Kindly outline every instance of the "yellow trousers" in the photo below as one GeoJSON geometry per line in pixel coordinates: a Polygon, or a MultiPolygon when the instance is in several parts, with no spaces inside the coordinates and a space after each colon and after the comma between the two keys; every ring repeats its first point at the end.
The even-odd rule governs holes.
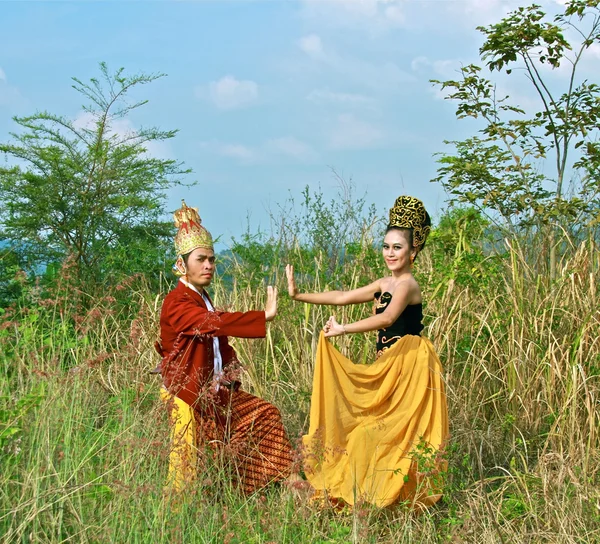
{"type": "Polygon", "coordinates": [[[196,443],[196,423],[193,409],[181,399],[169,393],[165,388],[161,386],[160,393],[161,400],[170,408],[171,431],[171,446],[169,458],[169,469],[166,489],[178,492],[182,491],[186,485],[193,481],[196,475],[197,448],[196,443]]]}

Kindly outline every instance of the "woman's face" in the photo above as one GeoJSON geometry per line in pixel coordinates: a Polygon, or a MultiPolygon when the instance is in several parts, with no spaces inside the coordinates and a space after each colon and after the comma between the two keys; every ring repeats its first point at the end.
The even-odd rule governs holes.
{"type": "Polygon", "coordinates": [[[403,230],[391,229],[385,236],[383,244],[382,253],[388,269],[393,272],[403,272],[410,269],[411,262],[410,257],[416,253],[414,249],[409,242],[409,233],[403,230]]]}

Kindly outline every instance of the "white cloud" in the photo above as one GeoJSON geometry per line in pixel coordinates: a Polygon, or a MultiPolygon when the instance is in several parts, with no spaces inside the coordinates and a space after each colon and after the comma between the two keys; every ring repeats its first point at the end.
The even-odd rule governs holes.
{"type": "Polygon", "coordinates": [[[276,153],[296,159],[301,160],[309,160],[314,159],[317,155],[313,148],[309,145],[293,137],[288,136],[275,139],[269,140],[266,145],[267,150],[276,153]]]}
{"type": "MultiPolygon", "coordinates": [[[[455,59],[430,60],[427,56],[417,56],[411,62],[411,67],[413,71],[419,74],[423,74],[428,79],[453,80],[461,80],[460,68],[468,63],[455,59]]],[[[438,85],[431,84],[429,91],[435,100],[443,100],[454,91],[449,88],[443,89],[438,85]]]]}
{"type": "Polygon", "coordinates": [[[84,129],[92,130],[98,118],[89,112],[82,111],[77,115],[72,124],[77,130],[84,129]]]}
{"type": "MultiPolygon", "coordinates": [[[[117,119],[115,120],[111,120],[110,125],[107,131],[107,135],[120,141],[136,136],[137,132],[129,119],[117,119]]],[[[83,129],[88,130],[95,130],[98,119],[98,116],[88,111],[81,111],[72,122],[74,128],[79,130],[83,129]]]]}
{"type": "Polygon", "coordinates": [[[414,76],[398,67],[395,63],[389,61],[378,65],[373,65],[363,62],[357,61],[348,66],[347,73],[359,81],[362,73],[362,78],[365,79],[364,83],[369,87],[375,89],[397,91],[408,83],[412,83],[416,80],[414,76]]]}
{"type": "Polygon", "coordinates": [[[371,33],[380,33],[406,24],[403,9],[404,0],[337,0],[333,1],[313,0],[302,0],[303,12],[306,17],[322,21],[331,26],[351,27],[371,33]]]}
{"type": "MultiPolygon", "coordinates": [[[[318,55],[314,54],[317,50],[313,43],[311,50],[310,58],[313,65],[327,76],[335,75],[337,80],[341,80],[346,84],[350,83],[354,86],[366,87],[376,91],[396,91],[403,86],[416,80],[413,74],[399,68],[394,62],[388,61],[381,63],[373,63],[351,56],[338,54],[335,50],[323,48],[321,43],[318,55]]],[[[294,64],[294,69],[298,70],[298,64],[294,64]]]]}
{"type": "Polygon", "coordinates": [[[421,56],[414,58],[411,62],[411,69],[414,71],[418,71],[422,68],[431,66],[431,63],[427,57],[423,56],[421,56]]]}
{"type": "Polygon", "coordinates": [[[451,94],[452,90],[450,89],[441,89],[441,87],[437,86],[432,86],[429,91],[432,96],[437,100],[443,100],[445,99],[451,94]]]}
{"type": "Polygon", "coordinates": [[[525,3],[520,0],[461,0],[457,1],[435,2],[447,9],[446,14],[453,19],[452,24],[458,24],[472,29],[477,26],[486,26],[497,23],[509,13],[517,10],[520,6],[529,5],[534,3],[542,6],[542,9],[548,14],[550,20],[556,13],[563,12],[563,8],[569,0],[541,0],[525,3]]]}
{"type": "Polygon", "coordinates": [[[450,11],[454,13],[464,26],[472,27],[474,25],[487,25],[499,22],[502,18],[515,9],[521,4],[520,0],[462,0],[457,2],[446,2],[445,4],[449,7],[450,11]]]}
{"type": "Polygon", "coordinates": [[[377,127],[365,121],[358,119],[352,114],[345,113],[338,116],[335,125],[329,134],[329,144],[332,149],[361,149],[374,147],[383,137],[383,132],[377,127]]]}
{"type": "Polygon", "coordinates": [[[394,25],[400,26],[404,24],[406,19],[404,14],[398,5],[391,5],[386,8],[384,12],[386,20],[390,23],[394,25]]]}
{"type": "Polygon", "coordinates": [[[444,78],[452,79],[457,78],[460,74],[460,69],[465,63],[457,59],[450,59],[436,60],[432,61],[425,56],[420,56],[415,58],[411,62],[411,69],[416,72],[426,72],[426,73],[444,78]]]}
{"type": "Polygon", "coordinates": [[[4,70],[0,67],[0,107],[6,107],[14,113],[17,110],[22,108],[27,102],[20,92],[18,88],[13,86],[8,83],[8,79],[4,70]]]}
{"type": "Polygon", "coordinates": [[[234,158],[240,160],[244,162],[251,162],[257,159],[257,153],[252,149],[246,146],[239,144],[222,144],[217,146],[217,150],[222,156],[234,158]]]}
{"type": "MultiPolygon", "coordinates": [[[[545,78],[551,77],[553,82],[559,79],[562,86],[561,92],[567,92],[567,88],[568,82],[571,78],[574,63],[577,55],[583,46],[582,36],[572,29],[568,29],[564,32],[565,37],[572,47],[572,51],[566,51],[559,67],[555,68],[547,63],[539,64],[539,70],[544,73],[545,78]]],[[[598,60],[600,60],[600,43],[594,42],[584,49],[583,53],[578,62],[575,74],[575,84],[580,83],[584,80],[597,80],[598,66],[598,60]]]]}
{"type": "MultiPolygon", "coordinates": [[[[109,136],[114,136],[121,140],[135,135],[136,131],[131,122],[127,119],[117,119],[111,121],[109,129],[107,132],[109,136]]],[[[81,129],[94,130],[99,117],[88,111],[81,111],[74,120],[72,124],[77,129],[81,129]]]]}
{"type": "Polygon", "coordinates": [[[303,162],[314,160],[318,155],[310,145],[292,136],[285,136],[264,141],[255,145],[247,145],[239,143],[229,143],[217,141],[206,141],[200,143],[200,147],[210,153],[233,159],[244,164],[268,163],[279,162],[290,159],[303,162]]]}
{"type": "Polygon", "coordinates": [[[376,101],[372,98],[361,94],[334,92],[326,88],[324,89],[314,89],[307,95],[306,99],[311,102],[321,105],[336,105],[344,107],[373,107],[376,101]]]}
{"type": "Polygon", "coordinates": [[[591,44],[588,50],[590,55],[598,59],[600,59],[600,44],[596,43],[592,43],[594,44],[591,44]]]}
{"type": "Polygon", "coordinates": [[[323,47],[321,39],[318,35],[314,34],[310,34],[299,39],[298,44],[301,50],[305,52],[309,56],[317,58],[323,55],[323,47]]]}
{"type": "Polygon", "coordinates": [[[11,108],[17,108],[21,106],[25,101],[18,89],[5,83],[4,81],[0,80],[0,106],[5,106],[11,108]]]}
{"type": "Polygon", "coordinates": [[[146,154],[154,158],[166,160],[176,159],[176,156],[172,149],[171,145],[166,141],[153,141],[147,142],[144,145],[146,149],[146,154]]]}
{"type": "MultiPolygon", "coordinates": [[[[455,79],[460,78],[460,68],[472,62],[477,65],[486,67],[473,51],[474,56],[471,60],[447,59],[432,60],[425,56],[415,57],[411,62],[411,68],[414,73],[422,74],[439,79],[455,79]]],[[[565,57],[557,68],[547,63],[540,63],[536,59],[535,63],[538,70],[546,80],[553,83],[558,80],[564,81],[570,79],[575,54],[581,45],[576,36],[569,36],[569,32],[565,32],[567,38],[573,47],[573,51],[565,51],[565,57]]],[[[600,44],[592,44],[587,54],[582,57],[579,68],[586,78],[588,72],[597,73],[597,61],[600,57],[600,44]]],[[[507,67],[513,71],[509,78],[512,82],[520,78],[525,79],[525,67],[523,61],[519,58],[507,67]]],[[[491,76],[485,67],[481,75],[495,81],[506,77],[505,68],[499,72],[495,71],[491,76]]],[[[507,3],[495,1],[491,3],[497,8],[507,3]]],[[[534,60],[538,57],[535,52],[531,55],[534,60]]],[[[528,87],[529,83],[525,81],[524,86],[528,87]]]]}
{"type": "MultiPolygon", "coordinates": [[[[466,28],[471,32],[478,25],[485,26],[496,23],[523,4],[523,0],[448,0],[426,1],[392,0],[301,0],[301,14],[315,24],[330,27],[352,28],[353,31],[365,33],[371,37],[406,27],[425,29],[435,26],[456,26],[466,28]]],[[[552,17],[568,0],[538,0],[535,4],[540,4],[552,17]]]]}
{"type": "Polygon", "coordinates": [[[457,59],[448,59],[446,60],[437,60],[432,62],[433,71],[435,74],[444,78],[456,78],[460,73],[460,68],[465,64],[457,59]]]}
{"type": "MultiPolygon", "coordinates": [[[[138,136],[138,132],[129,119],[117,119],[111,121],[107,136],[121,142],[127,139],[133,139],[138,136]]],[[[155,158],[166,160],[175,158],[171,148],[167,141],[154,140],[142,143],[146,150],[146,155],[155,158]]],[[[98,117],[91,113],[86,111],[81,111],[72,122],[74,128],[78,129],[95,130],[98,117]]]]}
{"type": "MultiPolygon", "coordinates": [[[[253,103],[257,100],[259,92],[257,83],[250,80],[239,80],[232,76],[228,75],[216,81],[211,81],[208,87],[208,94],[211,101],[220,109],[227,110],[245,107],[253,103]]],[[[197,96],[203,97],[204,93],[204,89],[197,87],[196,92],[197,96]]]]}

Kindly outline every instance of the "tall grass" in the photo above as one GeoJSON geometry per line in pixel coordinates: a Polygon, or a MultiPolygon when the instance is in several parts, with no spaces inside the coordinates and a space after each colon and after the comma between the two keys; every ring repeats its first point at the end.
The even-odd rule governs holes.
{"type": "MultiPolygon", "coordinates": [[[[427,303],[427,334],[438,349],[445,368],[451,427],[448,474],[444,499],[425,514],[416,515],[402,508],[378,510],[364,504],[340,514],[312,503],[303,490],[280,486],[246,498],[231,488],[218,461],[205,468],[194,488],[184,496],[174,496],[164,491],[169,447],[166,413],[158,398],[159,379],[149,372],[159,362],[153,344],[158,335],[158,314],[163,293],[150,293],[141,280],[119,288],[127,298],[107,296],[83,301],[69,289],[59,290],[52,299],[39,300],[33,287],[26,302],[4,314],[0,332],[0,391],[2,396],[0,534],[5,542],[270,542],[363,543],[504,542],[600,543],[600,446],[598,430],[600,383],[599,249],[589,241],[563,262],[557,281],[535,276],[515,241],[507,245],[505,256],[475,282],[462,282],[443,273],[452,263],[435,261],[435,245],[420,255],[417,269],[427,303]]],[[[280,286],[279,316],[269,327],[266,340],[232,340],[244,365],[244,388],[278,405],[292,440],[307,430],[314,353],[320,328],[334,309],[292,303],[285,294],[282,269],[288,259],[297,266],[302,290],[355,286],[383,272],[367,230],[347,256],[333,263],[329,253],[311,253],[290,242],[274,248],[258,270],[234,253],[211,291],[219,308],[253,309],[265,304],[264,278],[280,286]]],[[[375,352],[373,334],[339,338],[335,343],[356,360],[368,362],[375,352]]],[[[335,309],[345,322],[370,314],[371,305],[335,309]]]]}

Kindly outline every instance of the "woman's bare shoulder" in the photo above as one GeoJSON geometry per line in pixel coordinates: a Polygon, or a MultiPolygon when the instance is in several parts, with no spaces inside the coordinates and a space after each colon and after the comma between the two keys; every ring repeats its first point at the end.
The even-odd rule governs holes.
{"type": "Polygon", "coordinates": [[[402,292],[409,299],[408,304],[418,304],[422,302],[421,290],[419,284],[413,276],[409,276],[395,281],[391,278],[382,291],[387,291],[393,295],[395,291],[402,292]]]}

